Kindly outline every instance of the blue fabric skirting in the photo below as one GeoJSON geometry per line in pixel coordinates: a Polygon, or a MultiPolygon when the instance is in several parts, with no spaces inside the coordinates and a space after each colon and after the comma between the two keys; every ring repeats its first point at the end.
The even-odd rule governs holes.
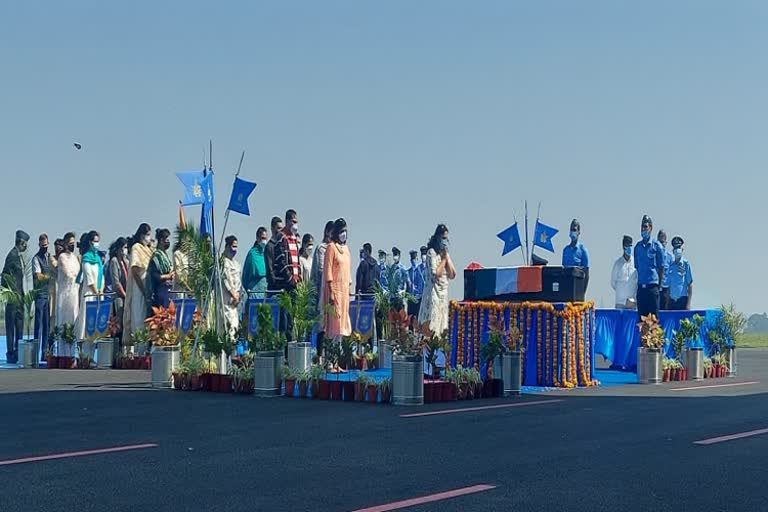
{"type": "MultiPolygon", "coordinates": [[[[630,370],[635,371],[637,364],[637,351],[640,344],[640,339],[638,326],[639,320],[637,311],[632,310],[596,309],[595,352],[600,354],[612,363],[612,368],[630,370]]],[[[659,316],[659,321],[667,339],[671,339],[673,332],[679,328],[681,319],[690,319],[696,314],[705,318],[699,337],[692,346],[704,348],[705,354],[709,355],[706,340],[706,332],[709,326],[715,322],[719,313],[715,310],[700,310],[696,311],[660,311],[659,316]]],[[[669,342],[665,347],[665,354],[671,357],[675,355],[669,342]]]]}

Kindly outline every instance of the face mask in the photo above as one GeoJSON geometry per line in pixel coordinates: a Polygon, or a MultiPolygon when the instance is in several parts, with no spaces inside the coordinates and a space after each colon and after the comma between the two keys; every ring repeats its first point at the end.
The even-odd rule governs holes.
{"type": "Polygon", "coordinates": [[[143,244],[149,246],[151,242],[151,235],[146,235],[143,238],[143,244]]]}
{"type": "Polygon", "coordinates": [[[98,250],[100,246],[100,243],[98,242],[92,242],[92,245],[93,249],[98,250]]]}
{"type": "Polygon", "coordinates": [[[40,253],[43,254],[47,253],[48,251],[48,246],[45,246],[40,248],[40,253]]]}
{"type": "Polygon", "coordinates": [[[22,253],[26,252],[26,251],[28,247],[26,243],[24,243],[20,245],[20,252],[22,253]]]}
{"type": "Polygon", "coordinates": [[[400,256],[393,256],[393,262],[396,264],[398,264],[400,260],[400,256]]]}
{"type": "Polygon", "coordinates": [[[365,254],[362,252],[360,252],[359,256],[361,261],[365,260],[365,254]]]}
{"type": "Polygon", "coordinates": [[[578,232],[574,231],[571,231],[570,234],[570,239],[573,241],[577,241],[579,236],[578,232]]]}
{"type": "Polygon", "coordinates": [[[648,242],[650,239],[651,233],[648,231],[642,231],[641,234],[642,239],[644,242],[648,242]]]}
{"type": "Polygon", "coordinates": [[[263,249],[266,247],[267,243],[267,241],[265,240],[261,240],[260,242],[259,240],[258,246],[263,249]]]}
{"type": "Polygon", "coordinates": [[[415,258],[414,257],[411,261],[412,266],[417,266],[418,262],[419,261],[415,258]]]}
{"type": "Polygon", "coordinates": [[[307,247],[306,251],[308,255],[311,255],[313,251],[314,247],[312,246],[308,246],[310,247],[307,247]]]}
{"type": "Polygon", "coordinates": [[[122,252],[124,257],[128,257],[128,250],[127,248],[123,248],[122,252]]]}
{"type": "Polygon", "coordinates": [[[445,239],[442,239],[441,242],[441,246],[443,250],[447,250],[449,246],[449,240],[445,239]]]}
{"type": "Polygon", "coordinates": [[[676,260],[680,260],[682,256],[682,249],[678,248],[676,249],[674,249],[674,256],[676,260]]]}
{"type": "Polygon", "coordinates": [[[631,256],[632,252],[632,247],[624,247],[624,254],[627,256],[631,256]]]}
{"type": "Polygon", "coordinates": [[[67,245],[67,251],[71,253],[72,251],[73,253],[75,249],[75,245],[74,243],[67,245]]]}
{"type": "Polygon", "coordinates": [[[347,240],[347,236],[348,236],[346,231],[344,231],[339,234],[339,239],[340,243],[345,244],[346,244],[347,240]]]}
{"type": "Polygon", "coordinates": [[[291,232],[293,235],[297,235],[299,232],[299,228],[297,223],[291,226],[291,232]]]}
{"type": "Polygon", "coordinates": [[[422,263],[426,263],[427,257],[426,255],[422,255],[421,259],[422,263]]]}
{"type": "Polygon", "coordinates": [[[237,249],[230,249],[230,255],[233,259],[235,257],[237,253],[237,249]]]}
{"type": "Polygon", "coordinates": [[[386,257],[384,256],[380,256],[379,259],[380,264],[385,264],[386,262],[386,257]]]}

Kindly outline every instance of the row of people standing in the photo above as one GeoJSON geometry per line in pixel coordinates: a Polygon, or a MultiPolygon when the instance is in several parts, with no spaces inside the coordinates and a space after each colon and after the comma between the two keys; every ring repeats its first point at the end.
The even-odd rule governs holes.
{"type": "Polygon", "coordinates": [[[667,251],[667,233],[663,230],[659,230],[656,240],[652,240],[653,220],[646,214],[641,221],[641,240],[633,247],[633,238],[626,234],[622,240],[622,254],[614,263],[611,275],[611,285],[615,292],[615,304],[617,309],[637,309],[640,315],[657,314],[660,309],[671,310],[690,310],[693,293],[693,279],[690,262],[683,257],[684,249],[684,239],[678,235],[671,239],[672,253],[667,251]]]}

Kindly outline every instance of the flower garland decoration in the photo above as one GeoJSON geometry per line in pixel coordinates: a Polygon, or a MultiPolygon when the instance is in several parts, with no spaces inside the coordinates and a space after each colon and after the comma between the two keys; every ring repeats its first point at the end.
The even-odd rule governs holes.
{"type": "Polygon", "coordinates": [[[542,385],[543,366],[543,352],[544,352],[542,344],[542,330],[541,325],[542,311],[538,309],[537,314],[537,321],[536,325],[537,329],[537,385],[540,386],[542,385]]]}

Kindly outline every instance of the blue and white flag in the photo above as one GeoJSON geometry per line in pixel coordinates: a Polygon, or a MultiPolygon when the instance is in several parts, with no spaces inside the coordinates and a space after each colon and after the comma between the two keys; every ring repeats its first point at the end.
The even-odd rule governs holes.
{"type": "Polygon", "coordinates": [[[185,191],[185,195],[181,203],[182,206],[187,206],[204,204],[205,200],[203,185],[205,177],[204,171],[200,170],[201,171],[189,171],[176,173],[176,175],[184,187],[185,191]]]}
{"type": "Polygon", "coordinates": [[[256,187],[256,184],[239,178],[235,178],[232,193],[229,204],[228,210],[233,211],[248,216],[250,215],[248,200],[250,195],[256,187]]]}

